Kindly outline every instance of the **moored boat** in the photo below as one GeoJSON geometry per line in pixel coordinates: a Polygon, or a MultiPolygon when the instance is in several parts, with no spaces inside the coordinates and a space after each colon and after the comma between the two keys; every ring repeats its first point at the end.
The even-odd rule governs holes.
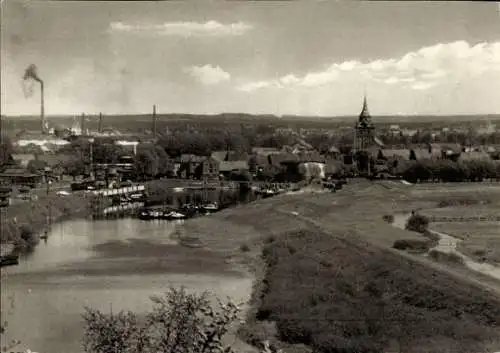
{"type": "Polygon", "coordinates": [[[212,202],[214,203],[209,203],[205,204],[202,206],[203,210],[207,211],[212,212],[218,211],[220,208],[218,203],[216,202],[212,202]]]}
{"type": "Polygon", "coordinates": [[[0,267],[16,265],[20,264],[19,263],[19,256],[15,254],[7,254],[9,255],[0,256],[0,267]]]}
{"type": "Polygon", "coordinates": [[[182,213],[174,211],[170,211],[172,212],[167,212],[163,214],[163,217],[168,220],[174,220],[185,219],[186,217],[186,215],[182,213]]]}

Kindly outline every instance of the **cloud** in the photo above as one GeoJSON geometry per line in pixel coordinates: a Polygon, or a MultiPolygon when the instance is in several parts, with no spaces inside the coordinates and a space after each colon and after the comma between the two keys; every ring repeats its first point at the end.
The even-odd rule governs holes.
{"type": "Polygon", "coordinates": [[[186,21],[187,22],[167,22],[160,24],[142,24],[138,23],[132,24],[120,22],[111,22],[109,29],[111,32],[132,33],[142,33],[154,35],[171,36],[196,37],[205,36],[239,36],[254,28],[250,25],[242,22],[227,24],[222,24],[214,20],[203,23],[186,21]]]}
{"type": "Polygon", "coordinates": [[[184,69],[184,71],[193,77],[200,82],[206,85],[213,85],[218,84],[222,82],[230,80],[230,74],[219,67],[219,66],[206,65],[204,66],[194,66],[184,69]]]}
{"type": "Polygon", "coordinates": [[[434,82],[416,82],[409,86],[413,89],[416,90],[426,90],[431,88],[435,86],[437,84],[434,82]]]}
{"type": "Polygon", "coordinates": [[[299,87],[315,87],[327,85],[335,81],[339,75],[338,70],[333,66],[322,72],[312,72],[298,78],[296,75],[292,74],[287,75],[275,80],[251,82],[239,86],[237,89],[241,91],[249,92],[265,88],[275,87],[276,88],[299,87]]]}
{"type": "Polygon", "coordinates": [[[268,81],[261,81],[257,84],[248,83],[237,88],[244,91],[251,91],[271,87],[283,88],[292,87],[314,87],[329,84],[333,82],[352,79],[354,75],[385,85],[399,86],[416,90],[429,89],[443,83],[452,83],[467,78],[473,78],[493,72],[500,72],[500,42],[488,43],[482,43],[471,45],[463,40],[450,43],[441,43],[431,46],[421,48],[415,51],[409,52],[397,58],[379,59],[364,63],[359,61],[353,60],[332,64],[323,71],[308,73],[299,78],[294,74],[289,74],[281,78],[268,81]]]}

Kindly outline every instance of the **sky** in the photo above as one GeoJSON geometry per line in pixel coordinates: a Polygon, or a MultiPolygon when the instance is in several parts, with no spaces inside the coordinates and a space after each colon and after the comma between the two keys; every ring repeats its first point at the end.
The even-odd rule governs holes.
{"type": "Polygon", "coordinates": [[[37,115],[40,110],[40,86],[33,79],[23,80],[25,69],[34,63],[45,86],[45,110],[47,115],[150,113],[154,103],[160,113],[208,113],[239,112],[261,114],[323,116],[359,115],[365,92],[372,115],[421,115],[500,114],[500,3],[476,2],[344,1],[328,0],[268,1],[192,0],[188,1],[138,2],[92,2],[7,0],[2,2],[1,41],[1,106],[4,115],[37,115]]]}

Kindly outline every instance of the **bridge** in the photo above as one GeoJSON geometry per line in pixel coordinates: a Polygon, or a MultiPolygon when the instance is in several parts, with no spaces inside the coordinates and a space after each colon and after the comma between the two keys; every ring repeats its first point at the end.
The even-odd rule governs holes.
{"type": "Polygon", "coordinates": [[[114,189],[105,189],[93,190],[91,194],[91,212],[93,218],[98,218],[107,217],[111,215],[118,215],[132,212],[144,206],[145,192],[145,185],[135,185],[133,186],[125,187],[114,189]]]}

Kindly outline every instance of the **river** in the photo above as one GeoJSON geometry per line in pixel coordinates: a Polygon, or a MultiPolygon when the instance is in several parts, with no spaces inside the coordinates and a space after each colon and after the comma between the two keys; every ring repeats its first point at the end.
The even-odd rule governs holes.
{"type": "Polygon", "coordinates": [[[240,301],[248,301],[251,291],[252,279],[249,275],[230,267],[221,255],[199,248],[189,248],[179,245],[170,237],[175,225],[165,221],[143,221],[131,219],[93,221],[83,220],[67,221],[54,225],[49,234],[47,242],[41,242],[34,252],[22,258],[18,266],[3,268],[1,272],[2,298],[2,319],[8,320],[6,340],[17,339],[23,341],[19,348],[44,353],[79,353],[83,351],[80,342],[83,332],[82,313],[85,305],[106,311],[128,309],[143,313],[151,307],[149,297],[166,291],[169,286],[184,286],[188,289],[200,292],[207,290],[223,298],[228,296],[240,301]]]}

